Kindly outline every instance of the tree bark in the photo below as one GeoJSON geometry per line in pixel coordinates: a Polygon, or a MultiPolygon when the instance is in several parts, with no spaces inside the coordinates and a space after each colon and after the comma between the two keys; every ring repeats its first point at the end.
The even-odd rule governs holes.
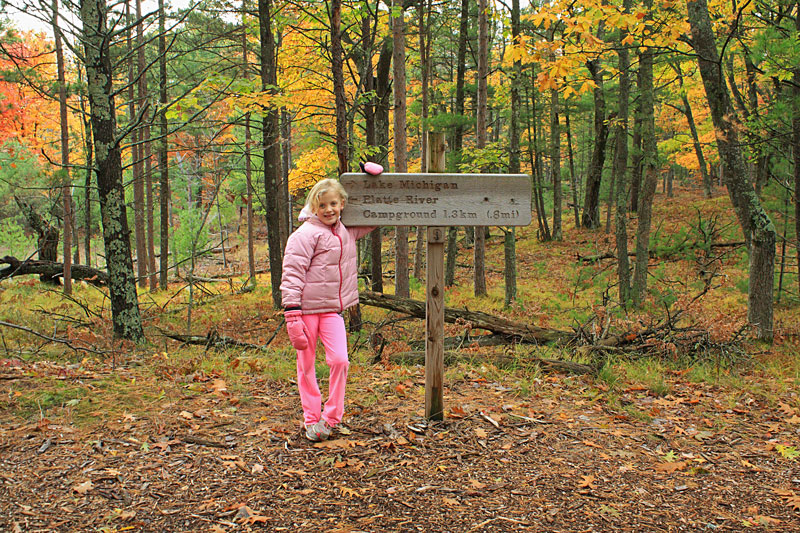
{"type": "MultiPolygon", "coordinates": [[[[552,342],[566,342],[576,337],[572,332],[543,328],[529,324],[514,322],[491,314],[447,307],[445,311],[445,322],[452,323],[459,321],[464,321],[470,324],[472,328],[483,329],[499,334],[515,336],[526,341],[547,343],[552,342]]],[[[419,318],[425,318],[426,302],[366,291],[361,291],[359,295],[360,301],[363,305],[369,305],[403,313],[419,318]]]]}
{"type": "MultiPolygon", "coordinates": [[[[419,35],[422,103],[420,136],[421,158],[421,172],[429,172],[428,158],[429,145],[428,130],[429,96],[429,49],[430,41],[425,39],[429,34],[429,27],[426,23],[426,11],[430,10],[429,0],[419,0],[418,7],[419,35]]],[[[424,266],[424,259],[426,244],[426,228],[418,225],[417,229],[414,268],[414,275],[417,280],[423,280],[425,275],[424,266]]]]}
{"type": "MultiPolygon", "coordinates": [[[[469,34],[469,0],[461,0],[461,7],[456,68],[456,89],[454,114],[459,118],[464,115],[465,92],[464,87],[465,83],[467,43],[469,34]]],[[[445,280],[445,286],[450,287],[455,283],[455,271],[457,251],[457,243],[458,227],[452,225],[448,230],[448,235],[446,249],[445,280]]],[[[463,122],[459,119],[454,130],[453,149],[456,158],[461,159],[464,131],[463,122]]]]}
{"type": "MultiPolygon", "coordinates": [[[[639,195],[642,184],[643,171],[642,124],[643,120],[642,113],[642,102],[641,98],[637,98],[634,114],[634,119],[631,148],[630,201],[629,208],[632,213],[638,212],[639,199],[639,195]]],[[[641,78],[642,71],[641,67],[637,69],[637,88],[642,86],[641,78]]]]}
{"type": "Polygon", "coordinates": [[[113,94],[113,72],[111,67],[110,34],[107,28],[107,5],[102,0],[81,0],[81,17],[92,125],[96,155],[97,180],[102,217],[106,259],[109,278],[109,292],[114,333],[118,337],[139,342],[144,340],[131,253],[123,184],[119,140],[116,136],[116,110],[113,94]]]}
{"type": "Polygon", "coordinates": [[[94,262],[92,256],[91,237],[92,239],[92,190],[91,183],[92,171],[94,164],[93,157],[93,145],[91,128],[91,124],[87,114],[87,118],[83,119],[86,125],[85,130],[85,140],[84,140],[86,159],[86,169],[84,183],[84,190],[85,196],[84,211],[84,253],[87,265],[92,266],[94,262]]]}
{"type": "Polygon", "coordinates": [[[346,107],[343,66],[343,54],[341,30],[341,0],[332,0],[330,9],[331,39],[331,53],[333,84],[335,108],[336,143],[339,175],[348,172],[349,162],[347,130],[346,107]]]}
{"type": "Polygon", "coordinates": [[[58,22],[58,0],[53,0],[52,7],[53,11],[52,18],[56,55],[58,83],[58,92],[60,127],[61,168],[59,172],[62,178],[63,224],[63,292],[68,295],[72,293],[71,261],[72,235],[72,201],[69,150],[69,130],[68,121],[65,70],[62,41],[62,37],[58,22]]]}
{"type": "Polygon", "coordinates": [[[635,307],[641,306],[646,296],[649,252],[649,241],[652,218],[652,205],[658,180],[656,164],[657,150],[655,135],[654,102],[653,71],[653,50],[648,48],[640,53],[639,96],[641,107],[642,160],[643,177],[637,209],[638,215],[638,223],[636,235],[636,251],[635,266],[632,287],[632,298],[635,307]]]}
{"type": "MultiPolygon", "coordinates": [[[[0,257],[0,264],[6,264],[10,266],[0,269],[0,280],[23,275],[38,275],[42,278],[51,279],[56,279],[63,276],[64,268],[62,263],[56,261],[40,260],[31,260],[21,261],[16,258],[10,256],[0,257]]],[[[71,280],[84,281],[97,286],[106,286],[108,283],[108,276],[107,272],[84,265],[74,264],[70,270],[71,280]]]]}
{"type": "Polygon", "coordinates": [[[750,262],[748,296],[748,321],[755,329],[757,338],[769,341],[773,339],[773,288],[776,232],[773,225],[748,180],[747,169],[741,149],[739,138],[741,127],[736,117],[722,72],[722,66],[709,16],[706,0],[695,0],[687,3],[693,46],[697,54],[699,67],[717,136],[717,146],[724,169],[724,177],[727,188],[746,240],[749,244],[750,262]]]}
{"type": "Polygon", "coordinates": [[[571,191],[574,222],[576,228],[580,228],[580,217],[578,197],[578,192],[579,188],[578,177],[575,171],[574,156],[569,108],[569,104],[565,100],[565,123],[567,139],[568,163],[569,161],[571,191]]]}
{"type": "Polygon", "coordinates": [[[595,108],[594,119],[594,147],[590,164],[587,174],[585,194],[582,218],[582,225],[586,228],[596,228],[600,226],[599,195],[605,158],[606,146],[609,131],[606,119],[606,105],[603,84],[603,78],[598,58],[586,63],[596,85],[594,92],[594,104],[595,108]]]}
{"type": "MultiPolygon", "coordinates": [[[[563,239],[562,232],[562,206],[561,169],[561,134],[559,114],[559,97],[558,90],[551,88],[550,115],[551,120],[550,137],[550,157],[553,192],[553,213],[552,236],[553,240],[560,241],[563,239]]],[[[556,30],[558,25],[554,23],[548,36],[551,43],[554,42],[556,30]]]]}
{"type": "Polygon", "coordinates": [[[167,112],[168,98],[166,60],[166,30],[164,0],[158,0],[159,22],[158,51],[159,55],[159,100],[160,106],[159,113],[160,139],[158,143],[160,216],[160,245],[159,286],[164,291],[168,286],[169,258],[170,198],[171,194],[170,189],[168,161],[168,129],[167,112]]]}
{"type": "MultiPolygon", "coordinates": [[[[616,148],[614,153],[613,172],[616,177],[617,190],[616,199],[615,237],[617,249],[617,270],[619,289],[619,299],[622,306],[626,306],[630,295],[630,267],[628,259],[627,210],[628,191],[627,176],[628,150],[628,132],[630,83],[629,72],[630,64],[628,47],[622,43],[629,33],[625,30],[621,30],[618,43],[619,71],[619,102],[616,126],[616,148]]],[[[631,0],[624,0],[623,8],[626,13],[630,11],[631,0]]]]}
{"type": "MultiPolygon", "coordinates": [[[[478,23],[478,52],[476,128],[476,148],[480,150],[485,148],[487,143],[487,125],[486,121],[488,104],[488,31],[487,0],[479,0],[478,23]]],[[[473,250],[474,254],[474,296],[479,297],[487,295],[485,259],[485,235],[483,227],[475,227],[473,250]]]]}
{"type": "MultiPolygon", "coordinates": [[[[279,203],[278,201],[281,163],[280,156],[278,110],[273,106],[263,111],[262,133],[263,145],[265,206],[267,214],[269,256],[271,285],[271,291],[274,309],[279,309],[281,305],[281,297],[280,288],[283,252],[281,242],[279,203]]],[[[258,0],[258,6],[260,33],[262,90],[268,93],[274,93],[277,82],[277,67],[275,59],[275,42],[271,26],[272,20],[272,0],[258,0]]]]}
{"type": "MultiPolygon", "coordinates": [[[[390,78],[393,50],[391,39],[385,38],[381,47],[374,80],[375,86],[375,111],[374,115],[375,145],[379,149],[374,160],[385,167],[388,161],[389,131],[389,120],[390,104],[392,93],[390,78]]],[[[371,249],[372,283],[372,289],[377,292],[383,292],[383,277],[382,228],[378,227],[370,233],[371,249]]]]}
{"type": "Polygon", "coordinates": [[[78,103],[81,114],[81,134],[83,142],[85,157],[84,192],[84,254],[86,258],[86,264],[91,266],[93,262],[91,251],[92,221],[91,206],[91,198],[92,192],[91,183],[91,179],[93,168],[93,148],[91,128],[91,122],[86,107],[86,101],[85,84],[83,80],[83,73],[86,66],[78,65],[77,69],[77,76],[80,87],[78,94],[78,103]]]}
{"type": "MultiPolygon", "coordinates": [[[[147,287],[147,248],[145,234],[145,201],[144,194],[142,145],[140,135],[141,129],[137,126],[130,131],[130,149],[133,174],[132,178],[134,202],[134,227],[136,258],[136,267],[137,279],[139,287],[147,287]]],[[[133,15],[131,11],[131,0],[126,1],[126,21],[128,25],[126,33],[128,60],[128,88],[129,126],[133,126],[138,111],[136,92],[137,86],[136,77],[137,53],[135,53],[132,33],[133,27],[133,15]]]]}
{"type": "MultiPolygon", "coordinates": [[[[394,146],[395,168],[397,173],[407,173],[406,93],[405,45],[403,0],[394,0],[392,4],[393,10],[400,11],[392,17],[393,46],[394,106],[394,146]]],[[[409,297],[408,238],[408,227],[397,226],[396,231],[395,256],[395,294],[402,297],[409,297]]]]}
{"type": "MultiPolygon", "coordinates": [[[[246,189],[245,199],[246,203],[247,235],[248,266],[250,286],[255,287],[257,283],[254,249],[254,225],[252,171],[251,150],[252,137],[251,128],[251,113],[247,112],[244,117],[245,121],[245,136],[244,151],[245,167],[246,189]]],[[[242,54],[243,52],[242,74],[244,79],[249,79],[248,41],[247,37],[248,35],[246,21],[246,16],[248,9],[247,0],[243,0],[242,13],[242,54]]]]}
{"type": "MultiPolygon", "coordinates": [[[[510,82],[511,112],[509,131],[509,172],[513,174],[520,172],[520,155],[519,114],[521,110],[521,104],[519,86],[522,81],[522,68],[520,59],[514,60],[510,82]]],[[[517,296],[516,236],[514,227],[504,228],[504,279],[505,283],[504,300],[505,306],[510,306],[517,296]]],[[[512,0],[511,23],[512,38],[513,46],[522,46],[520,39],[521,30],[520,19],[520,0],[512,0]]]]}
{"type": "MultiPolygon", "coordinates": [[[[58,258],[59,232],[57,227],[53,226],[27,203],[21,199],[15,196],[14,198],[28,224],[37,234],[37,255],[40,260],[56,262],[58,258]]],[[[40,281],[53,284],[59,284],[55,277],[44,274],[40,276],[40,281]]]]}
{"type": "MultiPolygon", "coordinates": [[[[793,109],[793,127],[794,199],[795,229],[797,268],[797,275],[798,291],[800,294],[800,65],[794,69],[793,76],[794,85],[793,90],[795,101],[793,109]]],[[[800,0],[796,3],[795,20],[795,28],[800,35],[800,0]]]]}
{"type": "MultiPolygon", "coordinates": [[[[147,258],[147,269],[150,291],[156,291],[158,284],[158,279],[156,271],[154,233],[155,235],[154,204],[152,174],[152,151],[150,137],[151,112],[145,111],[142,115],[143,125],[140,136],[140,152],[142,156],[144,165],[143,174],[145,193],[146,250],[147,258]]],[[[142,0],[136,0],[137,32],[136,44],[137,48],[138,98],[138,106],[142,108],[148,105],[148,96],[145,55],[145,46],[143,33],[142,0]]]]}

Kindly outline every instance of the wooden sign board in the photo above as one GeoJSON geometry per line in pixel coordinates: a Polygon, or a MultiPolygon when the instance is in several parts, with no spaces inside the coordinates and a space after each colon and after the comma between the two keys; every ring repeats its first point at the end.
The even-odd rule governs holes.
{"type": "Polygon", "coordinates": [[[349,195],[342,217],[343,224],[350,226],[524,226],[531,224],[531,177],[524,174],[500,174],[386,173],[376,176],[360,173],[345,173],[340,176],[340,181],[349,195]]]}

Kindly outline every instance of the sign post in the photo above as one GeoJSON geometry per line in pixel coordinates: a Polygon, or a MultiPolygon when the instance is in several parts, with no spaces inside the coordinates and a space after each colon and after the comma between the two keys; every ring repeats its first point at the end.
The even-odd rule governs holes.
{"type": "MultiPolygon", "coordinates": [[[[444,248],[448,226],[525,226],[531,223],[531,177],[523,174],[451,174],[434,173],[385,173],[375,176],[362,173],[344,173],[339,179],[349,195],[347,206],[342,215],[343,223],[348,226],[427,226],[426,335],[425,410],[427,419],[442,420],[444,411],[443,394],[444,343],[444,248]]],[[[431,134],[431,170],[444,170],[444,135],[431,134]]]]}
{"type": "MultiPolygon", "coordinates": [[[[425,394],[425,413],[427,419],[442,420],[444,415],[443,388],[444,378],[444,250],[447,231],[447,226],[428,226],[427,233],[426,313],[425,394]]],[[[446,166],[444,133],[430,133],[428,152],[430,158],[428,168],[434,173],[442,173],[446,166]]]]}

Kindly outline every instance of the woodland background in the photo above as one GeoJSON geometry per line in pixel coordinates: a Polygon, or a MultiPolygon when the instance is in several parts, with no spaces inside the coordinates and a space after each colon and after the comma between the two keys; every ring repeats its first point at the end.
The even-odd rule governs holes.
{"type": "Polygon", "coordinates": [[[178,8],[165,4],[10,0],[3,9],[25,11],[52,30],[36,34],[0,16],[0,266],[0,322],[4,471],[0,502],[11,528],[162,528],[297,526],[406,530],[409,523],[436,529],[450,524],[432,511],[442,506],[475,529],[538,527],[569,532],[580,524],[637,529],[756,526],[790,530],[797,525],[800,319],[800,2],[645,1],[524,3],[481,0],[397,2],[202,2],[178,8]],[[373,160],[396,172],[426,172],[429,133],[445,134],[448,172],[529,173],[533,183],[534,224],[527,228],[450,228],[447,246],[448,365],[445,422],[420,421],[422,328],[418,300],[424,297],[424,227],[376,229],[359,247],[362,306],[349,311],[353,387],[345,426],[331,447],[307,447],[300,436],[290,348],[281,323],[279,285],[282,250],[309,187],[319,179],[358,169],[358,161],[373,160]],[[187,486],[194,488],[176,501],[166,496],[187,486]],[[186,475],[165,467],[186,464],[186,475]],[[273,497],[263,502],[265,478],[273,497]]]}

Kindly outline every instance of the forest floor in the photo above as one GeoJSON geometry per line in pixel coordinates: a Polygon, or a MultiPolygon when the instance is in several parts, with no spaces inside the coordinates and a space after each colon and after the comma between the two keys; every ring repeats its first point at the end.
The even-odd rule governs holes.
{"type": "Polygon", "coordinates": [[[297,391],[292,381],[266,379],[257,372],[246,374],[233,393],[223,378],[195,373],[180,386],[147,378],[134,367],[117,370],[4,360],[2,394],[12,398],[28,379],[78,384],[89,392],[79,402],[92,405],[79,420],[68,400],[55,416],[24,422],[5,413],[0,423],[0,526],[5,531],[245,531],[257,530],[356,531],[675,531],[765,529],[777,531],[800,531],[800,464],[796,459],[800,416],[796,387],[777,402],[746,392],[688,381],[680,372],[672,373],[664,384],[670,391],[660,396],[643,386],[619,386],[612,403],[608,389],[591,377],[544,376],[531,382],[529,396],[521,398],[513,374],[489,380],[478,368],[449,381],[444,395],[449,406],[446,421],[427,423],[422,418],[424,370],[352,365],[346,420],[329,441],[312,444],[301,435],[297,391]],[[114,402],[127,395],[127,406],[114,402]]]}
{"type": "MultiPolygon", "coordinates": [[[[0,530],[13,532],[88,531],[511,531],[800,531],[800,372],[796,344],[798,324],[796,306],[779,310],[776,345],[742,345],[749,355],[734,363],[720,352],[690,363],[652,359],[610,361],[597,375],[546,373],[528,359],[537,347],[468,348],[470,358],[447,367],[445,377],[445,420],[427,422],[424,417],[424,368],[376,361],[364,338],[353,339],[345,419],[328,442],[310,443],[303,437],[292,351],[282,330],[266,351],[235,349],[216,351],[160,339],[156,327],[179,330],[181,317],[170,323],[151,295],[142,298],[150,345],[144,348],[112,343],[108,319],[91,314],[91,288],[78,295],[86,315],[58,327],[74,342],[114,351],[101,355],[71,351],[4,330],[0,368],[0,530]],[[493,351],[515,358],[511,367],[497,367],[483,356],[493,351]]],[[[194,312],[194,327],[262,345],[281,325],[263,286],[248,295],[225,295],[194,312]]],[[[81,308],[40,293],[36,280],[4,285],[0,298],[4,320],[44,327],[56,315],[80,314],[81,308]]],[[[559,273],[571,259],[553,266],[546,256],[574,256],[575,241],[538,250],[520,246],[520,256],[545,257],[520,271],[559,273]]],[[[731,290],[721,296],[701,316],[730,332],[738,329],[743,314],[727,315],[736,281],[721,277],[731,290]]],[[[368,328],[382,323],[384,333],[419,337],[419,321],[387,324],[389,313],[364,310],[368,328]]],[[[535,315],[538,295],[516,310],[517,318],[535,315]]],[[[326,366],[319,363],[322,390],[327,388],[326,366]]],[[[461,305],[479,306],[462,296],[461,305]]]]}

